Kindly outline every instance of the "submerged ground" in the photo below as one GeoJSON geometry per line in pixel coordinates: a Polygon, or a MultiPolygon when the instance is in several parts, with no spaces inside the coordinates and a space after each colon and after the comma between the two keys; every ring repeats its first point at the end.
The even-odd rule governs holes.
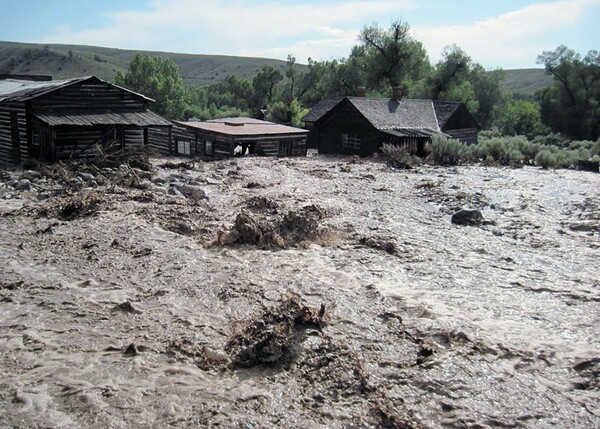
{"type": "Polygon", "coordinates": [[[199,427],[210,426],[250,428],[311,427],[587,428],[600,427],[600,174],[573,171],[484,167],[427,167],[395,172],[379,161],[314,156],[303,159],[254,158],[181,166],[156,158],[152,174],[131,168],[90,169],[83,173],[56,170],[43,176],[4,170],[0,187],[0,293],[0,427],[93,428],[199,427]],[[485,223],[474,226],[453,225],[449,217],[460,208],[481,209],[485,223]]]}

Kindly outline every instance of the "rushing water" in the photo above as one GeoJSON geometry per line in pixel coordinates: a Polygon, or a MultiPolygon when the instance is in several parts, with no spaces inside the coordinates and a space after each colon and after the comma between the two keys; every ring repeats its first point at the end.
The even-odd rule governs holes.
{"type": "Polygon", "coordinates": [[[191,205],[156,191],[101,189],[100,212],[68,221],[28,214],[28,209],[50,202],[0,202],[0,426],[7,427],[273,427],[466,427],[588,428],[600,426],[600,280],[600,175],[585,172],[481,167],[442,168],[426,167],[404,172],[393,171],[378,162],[314,157],[303,159],[252,158],[204,165],[200,170],[157,170],[159,176],[202,185],[210,200],[191,205]],[[274,251],[247,246],[205,246],[200,238],[230,226],[248,198],[259,195],[279,204],[281,211],[318,203],[331,214],[323,221],[333,234],[318,244],[274,251]],[[291,292],[312,309],[325,305],[325,327],[295,337],[293,359],[268,365],[232,369],[225,347],[228,340],[251,320],[278,309],[291,292]],[[460,207],[481,209],[487,224],[467,227],[450,224],[450,215],[460,207]],[[396,254],[360,244],[364,237],[396,243],[396,254]],[[164,226],[179,220],[194,225],[198,234],[177,235],[164,226]],[[249,181],[263,186],[248,188],[249,181]]]}

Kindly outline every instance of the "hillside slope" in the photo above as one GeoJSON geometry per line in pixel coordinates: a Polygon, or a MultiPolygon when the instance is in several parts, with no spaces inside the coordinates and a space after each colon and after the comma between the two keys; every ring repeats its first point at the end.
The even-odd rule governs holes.
{"type": "Polygon", "coordinates": [[[233,74],[242,78],[251,79],[264,65],[270,65],[281,70],[285,68],[285,61],[272,59],[211,55],[200,55],[145,51],[125,50],[90,46],[50,44],[46,45],[26,43],[0,42],[0,73],[45,74],[57,79],[74,77],[92,74],[106,80],[112,81],[117,71],[125,72],[133,56],[138,52],[143,52],[153,56],[160,56],[172,59],[180,68],[181,74],[186,84],[199,87],[215,83],[233,74]]]}
{"type": "Polygon", "coordinates": [[[552,84],[552,77],[546,74],[544,69],[519,69],[505,70],[505,77],[503,83],[503,87],[507,92],[528,95],[532,95],[537,91],[552,84]]]}
{"type": "MultiPolygon", "coordinates": [[[[196,87],[200,87],[216,83],[231,75],[250,80],[264,65],[270,65],[283,71],[285,67],[286,61],[262,58],[171,53],[167,52],[126,50],[91,46],[5,42],[0,41],[0,73],[44,74],[51,75],[56,79],[75,77],[92,74],[109,81],[113,80],[117,71],[125,72],[133,56],[139,51],[154,56],[168,57],[180,67],[181,74],[186,84],[196,87]]],[[[551,77],[545,74],[544,69],[515,69],[506,71],[503,86],[508,92],[529,95],[551,83],[551,77]]]]}

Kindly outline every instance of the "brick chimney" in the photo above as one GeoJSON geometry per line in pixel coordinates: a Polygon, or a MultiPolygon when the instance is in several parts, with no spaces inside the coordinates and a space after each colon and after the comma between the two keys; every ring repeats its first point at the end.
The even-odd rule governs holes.
{"type": "Polygon", "coordinates": [[[357,97],[365,97],[366,95],[366,87],[364,86],[358,86],[356,90],[356,93],[357,97]]]}
{"type": "Polygon", "coordinates": [[[400,101],[403,97],[404,93],[403,88],[400,86],[394,86],[392,87],[393,93],[392,98],[396,100],[396,101],[400,101]]]}

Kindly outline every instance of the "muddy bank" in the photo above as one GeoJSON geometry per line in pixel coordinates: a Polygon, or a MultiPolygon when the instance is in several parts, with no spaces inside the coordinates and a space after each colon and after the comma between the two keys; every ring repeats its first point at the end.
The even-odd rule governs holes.
{"type": "Polygon", "coordinates": [[[150,173],[126,166],[52,177],[5,170],[0,180],[0,348],[0,426],[11,427],[327,427],[596,427],[600,425],[600,328],[599,319],[600,177],[594,173],[477,167],[445,168],[424,167],[398,172],[377,161],[318,157],[303,159],[248,159],[202,164],[156,160],[150,173]],[[451,218],[462,209],[479,211],[476,222],[453,224],[451,218]]]}

